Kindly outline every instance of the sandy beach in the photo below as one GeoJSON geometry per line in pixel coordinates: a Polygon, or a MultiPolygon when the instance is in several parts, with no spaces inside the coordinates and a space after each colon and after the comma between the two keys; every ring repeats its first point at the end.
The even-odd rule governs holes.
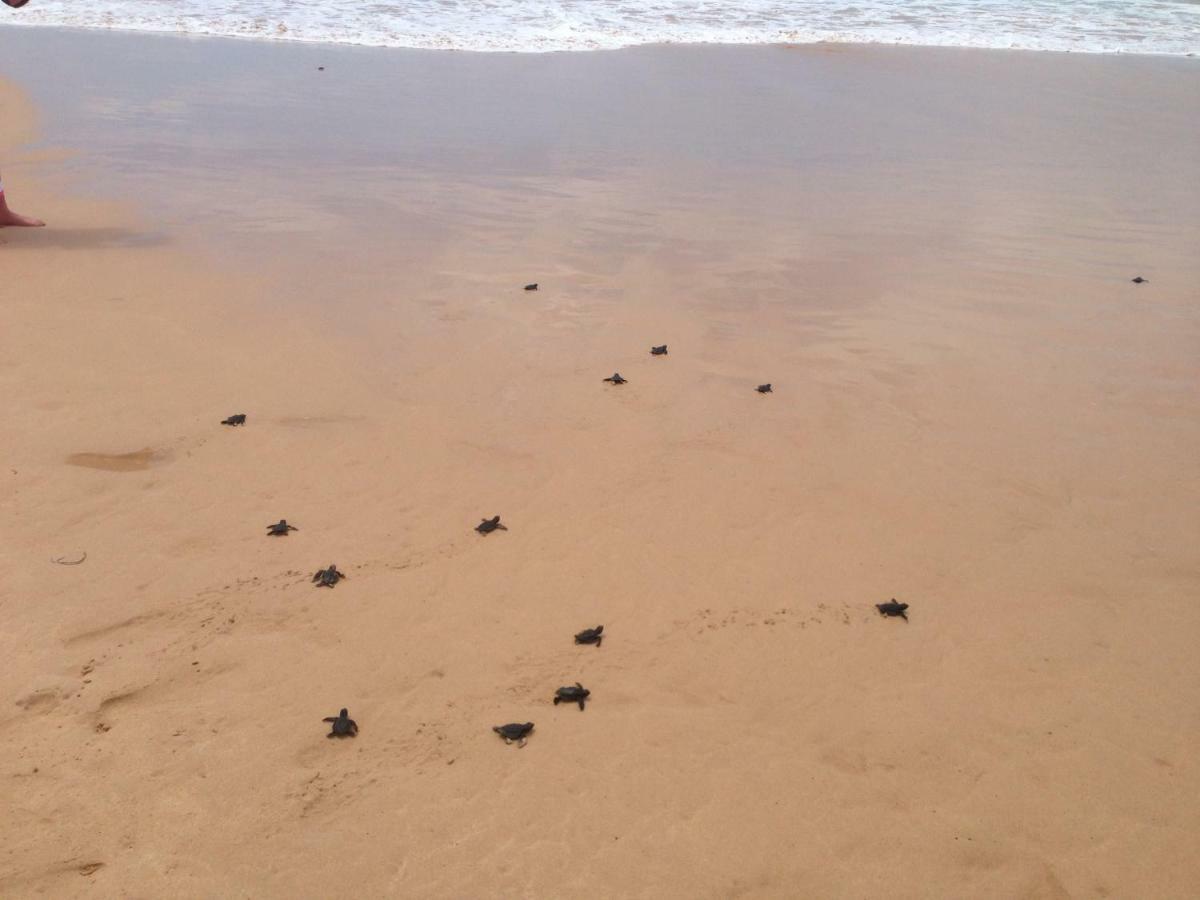
{"type": "Polygon", "coordinates": [[[1200,893],[1200,710],[1200,178],[1200,64],[1184,59],[877,47],[657,47],[585,54],[491,55],[0,29],[0,170],[13,207],[48,220],[46,230],[0,229],[0,388],[6,409],[0,489],[0,895],[7,897],[468,897],[1191,898],[1200,893]],[[354,740],[328,740],[322,719],[347,706],[362,730],[354,740]],[[593,692],[587,709],[551,703],[556,687],[580,681],[593,692]],[[492,725],[534,721],[526,747],[505,746],[492,725]],[[308,580],[331,561],[350,577],[329,591],[308,580]],[[602,648],[574,646],[573,633],[603,623],[602,648]],[[909,602],[909,622],[878,616],[874,603],[909,602]],[[510,530],[481,537],[472,526],[498,513],[510,530]],[[282,517],[301,529],[283,539],[264,535],[282,517]]]}

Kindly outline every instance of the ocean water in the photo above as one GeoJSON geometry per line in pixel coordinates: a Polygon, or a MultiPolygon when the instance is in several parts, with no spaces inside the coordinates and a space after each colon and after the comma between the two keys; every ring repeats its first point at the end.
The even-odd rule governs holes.
{"type": "Polygon", "coordinates": [[[797,0],[394,0],[114,0],[100,4],[70,0],[34,0],[19,12],[0,7],[0,24],[117,29],[431,49],[533,52],[609,49],[652,43],[875,43],[1111,53],[1200,54],[1200,0],[797,0]]]}

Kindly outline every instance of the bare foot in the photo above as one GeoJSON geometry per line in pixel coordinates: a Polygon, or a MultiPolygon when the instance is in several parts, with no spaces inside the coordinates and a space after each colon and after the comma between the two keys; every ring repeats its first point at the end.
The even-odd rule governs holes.
{"type": "Polygon", "coordinates": [[[10,226],[19,227],[41,227],[45,225],[43,221],[14,213],[5,206],[0,206],[0,227],[10,226]]]}

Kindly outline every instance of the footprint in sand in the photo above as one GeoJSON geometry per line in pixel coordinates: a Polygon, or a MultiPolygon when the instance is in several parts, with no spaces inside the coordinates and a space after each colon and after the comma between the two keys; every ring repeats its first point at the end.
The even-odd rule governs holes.
{"type": "Polygon", "coordinates": [[[168,462],[172,455],[167,451],[145,448],[141,450],[120,454],[109,454],[85,452],[72,454],[66,458],[67,464],[92,469],[117,472],[140,471],[168,462]]]}
{"type": "Polygon", "coordinates": [[[29,712],[40,714],[46,714],[53,710],[59,703],[60,699],[59,692],[54,688],[44,688],[35,691],[16,701],[17,706],[29,712]]]}
{"type": "Polygon", "coordinates": [[[298,416],[282,417],[276,420],[281,426],[296,428],[316,428],[348,424],[363,421],[365,417],[361,416],[337,415],[316,415],[312,416],[298,416]]]}
{"type": "Polygon", "coordinates": [[[848,626],[854,624],[851,616],[852,606],[843,602],[838,610],[834,604],[820,603],[815,606],[820,614],[806,616],[798,609],[785,607],[769,611],[754,609],[731,609],[717,614],[711,609],[699,609],[691,619],[677,619],[674,623],[678,628],[696,629],[692,632],[698,636],[736,626],[752,628],[762,625],[774,627],[793,625],[805,630],[810,624],[819,626],[824,624],[828,615],[829,621],[848,626]]]}

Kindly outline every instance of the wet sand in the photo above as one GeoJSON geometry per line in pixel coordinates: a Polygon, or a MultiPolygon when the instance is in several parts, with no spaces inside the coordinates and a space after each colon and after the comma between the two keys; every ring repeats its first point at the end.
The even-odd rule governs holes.
{"type": "Polygon", "coordinates": [[[541,57],[442,54],[0,30],[0,162],[13,207],[49,220],[41,232],[0,230],[1,389],[5,400],[0,669],[0,892],[5,896],[327,896],[336,883],[368,896],[689,897],[1193,897],[1200,885],[1197,742],[1200,444],[1199,70],[1192,61],[878,48],[675,48],[541,57]],[[362,730],[355,740],[327,740],[321,719],[346,706],[362,730]],[[490,729],[509,720],[537,723],[527,747],[506,747],[490,729]],[[594,692],[587,710],[550,703],[555,688],[579,680],[594,692]],[[911,604],[909,622],[878,617],[872,605],[894,597],[911,604]],[[330,591],[307,580],[331,561],[350,577],[330,591]],[[572,633],[604,623],[602,648],[573,646],[572,633]],[[471,526],[499,512],[510,530],[480,538],[471,526]],[[59,60],[52,79],[24,76],[36,58],[59,60]],[[281,516],[301,529],[281,540],[264,534],[281,516]]]}

